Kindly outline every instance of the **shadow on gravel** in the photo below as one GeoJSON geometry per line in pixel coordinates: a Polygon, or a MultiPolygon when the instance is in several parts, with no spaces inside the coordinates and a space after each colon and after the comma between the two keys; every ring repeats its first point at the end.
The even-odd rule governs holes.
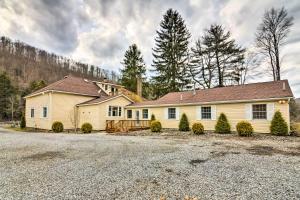
{"type": "Polygon", "coordinates": [[[285,151],[273,148],[274,147],[266,146],[256,145],[246,149],[250,154],[255,155],[264,155],[271,156],[275,154],[278,154],[290,156],[300,156],[300,151],[285,151]]]}
{"type": "Polygon", "coordinates": [[[240,154],[240,152],[232,152],[230,151],[226,152],[222,151],[218,152],[217,151],[213,151],[209,153],[211,153],[211,156],[206,159],[196,159],[189,161],[189,164],[193,165],[191,166],[196,166],[197,164],[201,164],[213,159],[220,158],[218,157],[223,157],[228,154],[240,154]]]}
{"type": "Polygon", "coordinates": [[[67,157],[61,152],[57,151],[48,151],[48,152],[33,154],[29,156],[23,157],[23,160],[31,160],[36,161],[52,159],[59,158],[63,158],[67,157]]]}

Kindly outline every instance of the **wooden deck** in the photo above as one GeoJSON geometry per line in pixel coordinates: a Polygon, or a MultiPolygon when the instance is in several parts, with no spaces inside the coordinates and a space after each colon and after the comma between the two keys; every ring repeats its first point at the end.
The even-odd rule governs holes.
{"type": "Polygon", "coordinates": [[[106,120],[106,131],[109,132],[126,132],[136,130],[145,129],[150,128],[150,120],[106,120]]]}

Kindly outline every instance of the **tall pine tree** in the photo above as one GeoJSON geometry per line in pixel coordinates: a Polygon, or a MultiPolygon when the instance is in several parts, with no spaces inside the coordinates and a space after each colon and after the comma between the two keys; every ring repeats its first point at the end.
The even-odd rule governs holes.
{"type": "Polygon", "coordinates": [[[189,39],[191,36],[186,26],[184,21],[180,15],[176,10],[169,9],[163,17],[163,19],[160,24],[160,30],[157,31],[157,36],[155,39],[156,44],[153,50],[153,54],[154,58],[153,63],[154,71],[157,75],[153,76],[153,80],[156,89],[155,94],[156,96],[160,96],[165,94],[169,92],[180,91],[187,84],[189,80],[187,76],[188,58],[188,47],[189,39]]]}
{"type": "Polygon", "coordinates": [[[124,67],[121,71],[121,84],[127,89],[133,92],[137,92],[137,79],[140,78],[143,80],[144,76],[145,76],[146,70],[145,64],[141,52],[138,48],[136,44],[132,44],[129,48],[125,53],[125,55],[122,63],[124,67]]]}
{"type": "Polygon", "coordinates": [[[14,96],[16,91],[11,82],[9,78],[6,73],[0,73],[0,120],[6,119],[6,120],[8,119],[10,115],[10,110],[9,112],[11,101],[10,103],[10,98],[14,96]]]}
{"type": "Polygon", "coordinates": [[[216,69],[217,75],[217,86],[222,87],[227,83],[231,84],[234,82],[238,82],[237,77],[235,73],[236,70],[241,70],[240,67],[244,61],[244,57],[245,49],[237,45],[234,39],[231,39],[231,35],[229,31],[227,33],[222,26],[218,25],[212,25],[206,32],[203,38],[203,45],[205,49],[204,51],[214,52],[213,61],[216,69]]]}

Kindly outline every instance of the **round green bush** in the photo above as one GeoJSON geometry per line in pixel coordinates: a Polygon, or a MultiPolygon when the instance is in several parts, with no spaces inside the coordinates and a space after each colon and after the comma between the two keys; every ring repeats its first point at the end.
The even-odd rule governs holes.
{"type": "Polygon", "coordinates": [[[62,122],[56,121],[52,124],[52,131],[56,133],[59,133],[63,131],[64,130],[64,126],[63,126],[62,122]]]}
{"type": "Polygon", "coordinates": [[[91,124],[89,123],[84,123],[83,125],[82,123],[81,130],[84,134],[85,133],[91,133],[91,132],[93,128],[91,124]]]}
{"type": "Polygon", "coordinates": [[[241,121],[236,125],[236,129],[237,131],[239,136],[244,136],[246,137],[251,136],[253,135],[253,131],[254,131],[252,126],[251,123],[250,123],[246,121],[241,121]]]}
{"type": "Polygon", "coordinates": [[[26,127],[26,122],[24,114],[23,116],[22,114],[20,124],[20,128],[23,129],[26,127]]]}
{"type": "Polygon", "coordinates": [[[284,136],[288,135],[288,126],[286,122],[282,116],[281,112],[280,111],[276,111],[271,122],[270,130],[271,134],[280,136],[284,136]]]}
{"type": "Polygon", "coordinates": [[[179,127],[179,131],[188,131],[190,130],[189,126],[189,122],[187,117],[185,113],[184,112],[180,120],[179,127]]]}
{"type": "Polygon", "coordinates": [[[160,132],[162,128],[161,123],[159,121],[155,120],[151,122],[150,125],[151,132],[160,132]]]}
{"type": "Polygon", "coordinates": [[[231,132],[231,128],[226,116],[224,113],[221,113],[219,117],[216,125],[215,126],[215,132],[221,134],[230,134],[231,132]]]}
{"type": "Polygon", "coordinates": [[[197,135],[204,134],[204,126],[200,123],[195,123],[192,125],[192,129],[193,133],[197,135]]]}

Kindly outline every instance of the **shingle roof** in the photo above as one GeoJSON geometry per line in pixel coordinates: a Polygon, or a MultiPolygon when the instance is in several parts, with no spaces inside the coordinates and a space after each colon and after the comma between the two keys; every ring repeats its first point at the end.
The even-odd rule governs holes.
{"type": "Polygon", "coordinates": [[[114,98],[118,96],[119,96],[121,95],[116,95],[114,96],[103,96],[90,100],[88,100],[88,101],[77,104],[78,105],[84,105],[95,104],[100,103],[107,100],[114,98]]]}
{"type": "Polygon", "coordinates": [[[217,88],[196,90],[196,94],[194,96],[193,91],[175,92],[169,93],[162,97],[156,100],[152,101],[146,101],[138,103],[131,104],[130,106],[153,106],[157,105],[178,104],[200,103],[219,102],[241,101],[254,100],[258,100],[276,98],[293,97],[293,94],[287,80],[280,81],[276,81],[268,82],[256,83],[234,86],[230,86],[217,88]],[[285,87],[285,89],[282,88],[285,87]]]}
{"type": "Polygon", "coordinates": [[[96,96],[94,97],[100,96],[99,90],[100,92],[101,90],[96,84],[91,81],[87,80],[86,79],[72,76],[68,76],[63,79],[53,83],[47,86],[28,95],[29,96],[40,93],[41,92],[51,91],[51,90],[63,92],[74,93],[83,95],[94,96],[96,96]]]}

